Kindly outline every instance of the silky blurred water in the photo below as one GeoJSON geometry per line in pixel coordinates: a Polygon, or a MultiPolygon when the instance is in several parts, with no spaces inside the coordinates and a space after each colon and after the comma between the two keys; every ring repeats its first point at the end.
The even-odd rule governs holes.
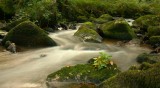
{"type": "Polygon", "coordinates": [[[138,54],[145,52],[149,52],[150,50],[146,48],[142,48],[138,46],[127,45],[127,46],[122,47],[111,44],[101,43],[92,43],[82,42],[72,36],[77,31],[75,30],[68,30],[66,31],[62,31],[55,33],[50,34],[49,36],[58,43],[58,46],[54,47],[38,49],[35,49],[23,52],[20,52],[16,54],[12,54],[9,52],[0,52],[0,88],[46,88],[46,84],[45,83],[47,75],[51,73],[56,71],[65,66],[78,64],[85,63],[91,58],[95,57],[99,55],[99,52],[106,52],[113,56],[112,60],[117,64],[119,68],[123,71],[127,70],[131,65],[137,64],[135,58],[136,58],[138,54]]]}

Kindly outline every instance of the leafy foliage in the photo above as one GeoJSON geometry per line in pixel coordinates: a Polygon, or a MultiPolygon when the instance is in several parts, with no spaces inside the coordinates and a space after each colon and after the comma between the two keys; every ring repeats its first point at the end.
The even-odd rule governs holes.
{"type": "Polygon", "coordinates": [[[110,61],[112,60],[110,60],[112,56],[109,55],[103,52],[100,52],[100,56],[95,58],[94,57],[94,61],[93,65],[100,70],[101,69],[106,68],[109,63],[110,65],[110,61]]]}

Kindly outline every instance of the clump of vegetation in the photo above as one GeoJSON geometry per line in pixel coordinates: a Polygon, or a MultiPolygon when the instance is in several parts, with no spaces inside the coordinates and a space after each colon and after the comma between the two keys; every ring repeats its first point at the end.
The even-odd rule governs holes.
{"type": "Polygon", "coordinates": [[[86,22],[77,30],[78,31],[74,33],[74,36],[78,37],[80,40],[88,42],[102,42],[102,38],[95,30],[95,26],[93,23],[89,22],[86,22]]]}
{"type": "Polygon", "coordinates": [[[53,46],[57,44],[49,37],[48,36],[45,32],[45,31],[40,28],[33,23],[29,21],[24,21],[26,22],[23,22],[18,25],[9,31],[7,35],[4,38],[2,42],[3,46],[4,45],[6,41],[11,41],[15,43],[17,44],[15,45],[26,46],[31,47],[46,46],[53,46]]]}
{"type": "Polygon", "coordinates": [[[100,28],[103,32],[104,36],[107,38],[117,39],[124,40],[130,40],[136,37],[135,33],[134,32],[129,25],[124,19],[117,19],[119,20],[109,22],[107,23],[102,24],[100,28]]]}
{"type": "Polygon", "coordinates": [[[160,55],[151,54],[144,53],[140,54],[137,58],[137,62],[141,63],[146,62],[153,64],[154,63],[160,62],[160,55]]]}
{"type": "Polygon", "coordinates": [[[94,59],[94,61],[93,65],[100,70],[101,69],[108,67],[111,67],[108,65],[114,65],[114,63],[110,60],[112,56],[109,55],[103,52],[100,52],[100,56],[92,59],[94,59]]]}
{"type": "Polygon", "coordinates": [[[153,67],[147,68],[147,70],[130,70],[119,74],[105,81],[99,85],[99,88],[158,88],[160,87],[159,82],[160,84],[160,77],[159,70],[160,72],[159,66],[160,68],[160,63],[156,63],[158,64],[154,64],[153,67]]]}
{"type": "Polygon", "coordinates": [[[2,0],[0,4],[0,10],[1,8],[3,12],[4,10],[4,14],[12,14],[12,18],[13,18],[12,20],[22,19],[25,18],[29,19],[34,22],[38,25],[42,27],[46,27],[51,26],[49,27],[54,27],[55,24],[57,24],[57,22],[61,20],[61,14],[57,11],[57,7],[56,3],[52,0],[23,0],[24,1],[20,0],[13,1],[11,0],[2,0]]]}

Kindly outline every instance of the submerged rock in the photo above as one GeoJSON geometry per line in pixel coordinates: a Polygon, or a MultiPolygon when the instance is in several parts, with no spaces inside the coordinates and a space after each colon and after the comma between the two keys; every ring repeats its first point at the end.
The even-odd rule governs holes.
{"type": "Polygon", "coordinates": [[[102,24],[100,28],[103,32],[104,36],[107,38],[117,39],[124,40],[130,40],[136,37],[135,33],[134,32],[129,25],[124,19],[120,19],[106,23],[102,24]]]}
{"type": "Polygon", "coordinates": [[[2,42],[3,46],[4,45],[6,41],[11,41],[15,43],[16,43],[16,45],[31,47],[47,46],[53,46],[57,44],[49,37],[48,36],[45,32],[45,31],[40,28],[33,23],[29,21],[24,21],[26,22],[23,22],[18,25],[9,31],[7,35],[4,38],[2,42]]]}
{"type": "Polygon", "coordinates": [[[80,40],[87,42],[102,42],[102,37],[95,31],[95,27],[93,23],[89,22],[84,23],[79,29],[78,29],[76,33],[74,33],[74,36],[78,37],[80,40]]]}

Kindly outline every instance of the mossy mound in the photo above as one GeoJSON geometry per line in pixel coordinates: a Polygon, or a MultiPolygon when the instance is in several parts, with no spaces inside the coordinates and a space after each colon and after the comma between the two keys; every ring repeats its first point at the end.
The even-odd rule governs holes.
{"type": "Polygon", "coordinates": [[[160,26],[149,26],[147,30],[148,31],[148,35],[149,37],[154,36],[160,36],[160,26]]]}
{"type": "Polygon", "coordinates": [[[115,68],[114,66],[109,68],[105,68],[100,70],[93,68],[95,67],[91,64],[79,64],[79,65],[67,67],[65,67],[58,71],[49,75],[47,78],[48,81],[53,81],[51,80],[57,81],[61,81],[61,82],[65,81],[69,82],[69,81],[73,82],[72,81],[86,82],[99,83],[110,77],[111,77],[118,73],[119,71],[116,66],[115,68]],[[55,80],[53,79],[58,78],[55,80]]]}
{"type": "Polygon", "coordinates": [[[56,86],[56,87],[55,86],[54,84],[53,87],[49,85],[48,84],[48,88],[91,88],[96,88],[96,85],[92,83],[82,83],[77,82],[73,83],[69,83],[67,84],[68,83],[64,84],[62,84],[64,83],[60,84],[60,86],[56,86]]]}
{"type": "Polygon", "coordinates": [[[160,88],[160,68],[159,70],[160,66],[160,63],[156,63],[158,64],[152,65],[154,66],[146,70],[131,70],[118,74],[118,75],[111,78],[105,81],[99,85],[99,88],[160,88]]]}
{"type": "Polygon", "coordinates": [[[148,70],[148,69],[153,67],[154,64],[149,63],[147,62],[143,62],[142,64],[138,66],[134,65],[133,65],[128,69],[131,70],[148,70]]]}
{"type": "Polygon", "coordinates": [[[100,28],[103,32],[104,36],[107,38],[117,39],[124,40],[130,40],[136,37],[135,33],[134,32],[129,25],[124,19],[120,19],[106,23],[102,24],[100,28]]]}
{"type": "Polygon", "coordinates": [[[16,45],[31,47],[47,46],[53,46],[57,44],[49,37],[48,36],[45,32],[45,31],[40,28],[33,23],[29,21],[24,21],[26,22],[23,22],[18,25],[9,31],[7,35],[4,38],[2,42],[3,46],[4,45],[6,41],[11,41],[15,43],[16,43],[16,45]]]}
{"type": "Polygon", "coordinates": [[[160,23],[160,15],[144,15],[146,16],[142,16],[138,18],[133,22],[133,26],[138,27],[142,30],[147,31],[148,27],[151,26],[156,26],[160,24],[159,21],[160,23]]]}
{"type": "Polygon", "coordinates": [[[94,23],[90,22],[85,22],[80,26],[82,27],[86,27],[90,29],[96,29],[96,27],[94,23]]]}
{"type": "Polygon", "coordinates": [[[89,22],[84,23],[81,27],[80,27],[76,33],[74,33],[74,36],[78,37],[80,40],[88,42],[102,42],[102,37],[95,31],[95,27],[93,23],[89,22]]]}
{"type": "Polygon", "coordinates": [[[99,17],[100,18],[93,19],[93,22],[100,24],[108,22],[113,20],[113,17],[108,14],[104,14],[99,17]]]}
{"type": "Polygon", "coordinates": [[[153,36],[149,38],[149,43],[154,46],[155,45],[160,45],[160,36],[153,36]]]}
{"type": "Polygon", "coordinates": [[[154,63],[160,62],[160,55],[158,54],[151,54],[144,53],[140,54],[137,58],[137,62],[141,63],[146,62],[153,64],[154,63]]]}
{"type": "Polygon", "coordinates": [[[8,24],[4,27],[1,29],[4,30],[8,32],[9,31],[16,26],[21,23],[28,20],[29,19],[21,19],[14,21],[8,24]]]}

